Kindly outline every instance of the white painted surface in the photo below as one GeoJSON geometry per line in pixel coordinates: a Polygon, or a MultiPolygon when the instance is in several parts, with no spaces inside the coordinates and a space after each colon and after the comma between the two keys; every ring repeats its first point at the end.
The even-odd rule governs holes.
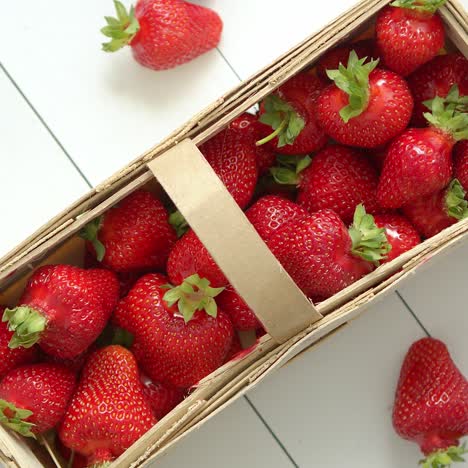
{"type": "MultiPolygon", "coordinates": [[[[216,8],[223,17],[225,28],[220,48],[225,60],[216,50],[176,70],[158,73],[144,69],[134,62],[129,51],[107,56],[99,50],[102,15],[112,14],[112,2],[84,0],[72,11],[67,3],[53,0],[46,3],[26,0],[2,4],[4,40],[0,44],[0,60],[25,97],[42,118],[42,122],[4,72],[0,70],[0,148],[2,175],[0,198],[4,223],[0,232],[0,255],[7,251],[86,190],[86,182],[48,131],[47,126],[87,179],[95,185],[161,139],[172,129],[237,82],[236,73],[244,79],[352,5],[353,0],[335,0],[320,3],[319,15],[311,2],[292,0],[286,3],[263,0],[202,0],[198,2],[216,8]]],[[[301,467],[402,468],[416,466],[419,455],[415,446],[397,438],[392,429],[390,415],[393,393],[401,361],[409,345],[423,335],[423,330],[396,295],[392,294],[342,331],[311,351],[305,352],[254,390],[249,398],[296,464],[301,467]]],[[[245,400],[241,400],[169,452],[158,466],[166,468],[189,466],[220,467],[283,467],[294,466],[275,439],[245,400]]],[[[468,246],[463,246],[407,282],[399,291],[430,334],[446,340],[461,369],[468,374],[468,352],[466,336],[468,325],[464,287],[468,280],[468,246]]]]}

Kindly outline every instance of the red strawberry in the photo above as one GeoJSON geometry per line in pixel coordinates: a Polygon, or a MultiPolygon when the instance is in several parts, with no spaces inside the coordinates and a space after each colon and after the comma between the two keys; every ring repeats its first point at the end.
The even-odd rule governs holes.
{"type": "Polygon", "coordinates": [[[217,13],[208,8],[181,0],[138,0],[135,9],[131,8],[128,13],[121,2],[114,0],[118,18],[105,17],[107,25],[100,31],[112,40],[103,44],[103,50],[107,52],[114,52],[128,44],[132,47],[133,56],[141,65],[156,70],[162,70],[172,68],[187,62],[212,49],[218,45],[223,25],[221,20],[217,13]]]}
{"type": "Polygon", "coordinates": [[[259,122],[257,117],[251,114],[245,112],[233,121],[231,123],[229,128],[236,131],[255,146],[256,158],[259,174],[264,174],[274,165],[276,156],[273,150],[266,145],[258,146],[255,145],[256,141],[260,139],[264,133],[264,125],[259,122]]]}
{"type": "Polygon", "coordinates": [[[444,45],[445,37],[443,24],[440,18],[435,12],[444,2],[444,0],[396,0],[380,11],[377,17],[375,29],[377,44],[385,67],[401,75],[406,76],[434,57],[444,45]]]}
{"type": "Polygon", "coordinates": [[[235,356],[243,350],[239,337],[238,333],[234,333],[233,340],[230,348],[225,359],[225,363],[229,361],[235,356]]]}
{"type": "Polygon", "coordinates": [[[468,189],[468,140],[459,141],[455,146],[453,153],[454,171],[454,175],[459,181],[464,188],[468,189]]]}
{"type": "Polygon", "coordinates": [[[219,307],[228,314],[235,329],[240,331],[260,328],[262,325],[255,315],[242,298],[231,285],[228,285],[219,295],[216,300],[219,307]]]}
{"type": "Polygon", "coordinates": [[[307,212],[301,207],[295,203],[287,199],[274,195],[268,195],[261,198],[247,210],[246,215],[249,220],[263,240],[267,239],[278,230],[291,221],[303,217],[307,216],[307,212]]]}
{"type": "Polygon", "coordinates": [[[372,59],[377,59],[378,55],[375,44],[373,40],[365,39],[367,40],[361,40],[351,44],[341,45],[330,50],[323,55],[320,59],[317,66],[317,74],[321,79],[328,80],[328,77],[326,71],[338,69],[340,63],[344,65],[348,63],[349,56],[351,51],[354,50],[359,59],[365,58],[372,59]]]}
{"type": "Polygon", "coordinates": [[[436,96],[446,97],[450,89],[454,84],[458,85],[460,95],[468,95],[468,60],[462,55],[458,53],[456,54],[437,56],[410,75],[407,80],[414,99],[414,108],[412,121],[415,126],[426,126],[427,122],[423,115],[428,110],[423,101],[432,99],[436,96]]]}
{"type": "Polygon", "coordinates": [[[232,196],[241,208],[245,208],[250,201],[253,195],[258,176],[256,149],[250,138],[245,138],[243,134],[228,128],[219,133],[200,146],[200,150],[206,159],[232,196]]]}
{"type": "Polygon", "coordinates": [[[387,258],[381,261],[381,263],[386,263],[396,258],[405,252],[410,250],[421,242],[420,236],[413,225],[404,217],[395,213],[384,213],[374,215],[375,224],[380,228],[384,228],[386,237],[392,249],[387,253],[387,258]]]}
{"type": "Polygon", "coordinates": [[[382,208],[398,208],[420,198],[442,189],[448,184],[452,176],[452,162],[451,153],[456,140],[468,138],[468,114],[456,111],[460,101],[455,87],[449,94],[446,99],[437,97],[431,102],[432,113],[424,114],[432,126],[425,128],[410,128],[393,140],[387,152],[377,191],[377,199],[382,208]]]}
{"type": "Polygon", "coordinates": [[[376,68],[378,61],[373,61],[366,63],[364,59],[359,60],[354,52],[351,52],[347,67],[340,65],[339,70],[328,70],[328,75],[335,83],[326,88],[320,95],[317,101],[317,109],[319,122],[327,134],[338,142],[347,145],[368,148],[374,148],[384,144],[405,129],[410,119],[413,108],[413,100],[409,89],[404,79],[392,72],[376,68]]]}
{"type": "Polygon", "coordinates": [[[98,218],[87,225],[80,235],[88,241],[87,246],[90,250],[95,252],[103,267],[119,272],[128,272],[151,269],[163,270],[170,250],[176,240],[176,234],[168,222],[168,214],[162,203],[149,192],[142,190],[137,190],[128,196],[116,206],[107,211],[103,216],[98,218]]]}
{"type": "Polygon", "coordinates": [[[8,321],[8,326],[14,333],[9,345],[11,348],[24,347],[28,348],[38,342],[40,347],[47,353],[62,358],[72,358],[84,352],[103,330],[119,298],[119,282],[111,271],[97,269],[85,270],[71,265],[48,265],[37,269],[30,278],[17,307],[4,310],[3,321],[8,321]]]}
{"type": "Polygon", "coordinates": [[[68,403],[76,386],[75,375],[71,370],[56,364],[42,363],[19,367],[9,372],[0,383],[0,422],[24,436],[33,437],[55,427],[63,417],[68,403]]]}
{"type": "Polygon", "coordinates": [[[440,468],[451,465],[453,461],[463,461],[461,456],[464,452],[464,447],[458,447],[460,437],[468,434],[468,382],[455,365],[451,358],[446,346],[441,341],[431,338],[424,338],[412,344],[403,363],[398,384],[393,412],[393,425],[396,431],[402,438],[413,441],[419,445],[423,453],[427,456],[426,460],[420,462],[424,468],[440,468]]]}
{"type": "MultiPolygon", "coordinates": [[[[7,324],[2,322],[0,325],[0,379],[4,377],[7,373],[18,366],[34,362],[37,357],[37,348],[34,346],[30,348],[24,348],[22,347],[14,349],[10,348],[8,345],[14,333],[10,331],[9,332],[7,324]]],[[[3,314],[5,307],[0,304],[0,314],[3,314]]]]}
{"type": "Polygon", "coordinates": [[[167,264],[167,272],[171,282],[176,285],[180,284],[188,277],[197,273],[202,277],[208,279],[214,287],[221,287],[227,285],[228,281],[207,250],[196,235],[191,229],[180,239],[176,243],[169,256],[167,264]]]}
{"type": "Polygon", "coordinates": [[[307,72],[303,72],[291,78],[274,93],[266,98],[262,103],[261,110],[260,122],[271,127],[274,131],[268,135],[269,129],[265,125],[264,138],[256,143],[260,146],[271,141],[270,145],[277,153],[291,155],[306,154],[319,149],[325,145],[327,138],[317,122],[316,111],[316,101],[324,86],[322,82],[315,76],[307,72]]]}
{"type": "Polygon", "coordinates": [[[113,460],[125,451],[157,422],[145,397],[135,358],[129,350],[117,345],[111,345],[95,352],[90,358],[83,371],[79,385],[70,403],[58,432],[60,439],[65,446],[88,458],[88,466],[95,465],[113,460]]]}
{"type": "Polygon", "coordinates": [[[308,297],[322,299],[331,296],[373,270],[375,263],[384,258],[389,248],[383,229],[379,229],[375,226],[372,216],[365,213],[363,206],[359,205],[356,209],[354,220],[349,232],[337,214],[330,210],[321,210],[313,214],[289,223],[266,241],[268,246],[298,286],[308,297]]]}
{"type": "Polygon", "coordinates": [[[154,382],[143,374],[141,377],[141,381],[143,385],[143,392],[147,400],[150,405],[154,415],[157,420],[161,419],[171,411],[184,399],[185,391],[180,389],[163,384],[158,382],[154,382]]]}
{"type": "Polygon", "coordinates": [[[70,370],[76,374],[79,374],[84,366],[89,357],[97,348],[96,344],[93,343],[91,346],[82,353],[74,357],[70,358],[62,358],[44,353],[43,351],[41,354],[41,361],[57,364],[65,367],[70,370]]]}
{"type": "Polygon", "coordinates": [[[159,274],[149,274],[140,278],[128,295],[121,301],[114,314],[114,322],[134,335],[133,351],[142,369],[151,379],[180,388],[189,388],[222,365],[232,342],[233,336],[233,327],[227,315],[217,308],[213,299],[221,289],[210,288],[208,280],[200,279],[197,274],[190,277],[179,287],[167,290],[168,282],[167,278],[159,274]]]}
{"type": "Polygon", "coordinates": [[[447,188],[427,196],[414,201],[402,208],[405,215],[413,224],[422,236],[426,238],[431,237],[460,220],[468,217],[468,203],[465,199],[465,191],[457,179],[454,179],[447,188]]]}
{"type": "MultiPolygon", "coordinates": [[[[340,216],[346,225],[352,221],[356,205],[363,203],[367,212],[374,213],[377,209],[376,192],[378,181],[378,176],[370,158],[352,149],[339,145],[333,145],[326,148],[314,155],[309,165],[298,174],[290,173],[290,180],[298,185],[298,193],[297,202],[309,212],[313,213],[322,209],[331,209],[340,216]]],[[[272,169],[274,176],[278,174],[276,169],[272,169]]],[[[280,175],[284,178],[283,170],[280,175]]],[[[276,179],[280,183],[281,177],[276,179]]]]}

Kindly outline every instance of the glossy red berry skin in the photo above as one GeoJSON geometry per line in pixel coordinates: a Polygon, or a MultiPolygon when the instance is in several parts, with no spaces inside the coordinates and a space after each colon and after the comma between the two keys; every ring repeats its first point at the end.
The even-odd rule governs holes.
{"type": "Polygon", "coordinates": [[[467,193],[468,191],[468,140],[462,140],[455,145],[453,154],[454,168],[454,177],[457,178],[467,193]]]}

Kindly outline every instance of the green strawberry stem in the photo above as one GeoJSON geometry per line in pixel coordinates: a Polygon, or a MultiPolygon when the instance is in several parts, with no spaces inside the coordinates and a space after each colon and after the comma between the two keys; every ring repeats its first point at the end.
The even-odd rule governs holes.
{"type": "Polygon", "coordinates": [[[209,286],[210,282],[206,278],[201,278],[197,273],[186,278],[182,284],[178,286],[166,285],[166,289],[168,289],[163,298],[166,303],[170,307],[177,303],[179,312],[183,317],[186,324],[190,321],[197,310],[204,310],[209,315],[213,317],[217,317],[217,305],[214,298],[224,290],[224,288],[213,288],[209,286]]]}
{"type": "Polygon", "coordinates": [[[437,96],[431,100],[422,102],[432,112],[427,112],[423,114],[431,126],[438,128],[450,135],[456,141],[468,139],[468,96],[460,96],[458,86],[454,84],[445,98],[437,96]]]}
{"type": "Polygon", "coordinates": [[[391,248],[386,236],[384,228],[378,228],[372,215],[367,214],[363,205],[359,204],[356,208],[354,216],[353,223],[348,230],[352,241],[352,254],[377,265],[381,259],[385,259],[391,248]]]}
{"type": "Polygon", "coordinates": [[[179,238],[181,237],[189,230],[189,226],[187,222],[181,213],[178,210],[169,215],[169,222],[172,226],[176,232],[176,233],[179,238]]]}
{"type": "Polygon", "coordinates": [[[2,319],[3,322],[8,322],[8,329],[14,332],[8,346],[13,349],[20,347],[29,348],[33,346],[39,339],[46,326],[47,321],[44,315],[38,311],[27,306],[19,306],[12,309],[5,309],[2,319]]]}
{"type": "Polygon", "coordinates": [[[98,238],[98,233],[100,228],[102,224],[102,217],[98,217],[87,224],[80,232],[80,237],[90,242],[93,246],[95,250],[97,259],[100,263],[103,259],[105,254],[105,248],[101,241],[98,238]]]}
{"type": "Polygon", "coordinates": [[[439,8],[445,4],[446,0],[395,0],[389,5],[396,7],[410,9],[422,12],[426,12],[432,14],[436,12],[439,8]]]}
{"type": "Polygon", "coordinates": [[[334,70],[327,70],[326,72],[329,78],[334,81],[335,85],[349,96],[349,102],[347,106],[343,107],[340,111],[340,116],[346,124],[351,119],[360,115],[367,107],[370,95],[369,86],[369,74],[377,67],[379,60],[372,60],[366,64],[367,57],[359,59],[354,49],[349,56],[347,67],[340,63],[338,69],[334,70]]]}
{"type": "Polygon", "coordinates": [[[293,144],[295,140],[305,126],[305,122],[297,113],[292,106],[276,95],[273,94],[266,97],[263,101],[265,112],[260,116],[259,121],[267,125],[271,126],[274,131],[266,137],[256,142],[256,146],[260,146],[270,141],[278,136],[278,142],[277,146],[280,147],[293,144]]]}
{"type": "Polygon", "coordinates": [[[291,185],[298,186],[300,179],[299,174],[309,166],[312,160],[310,156],[306,156],[302,158],[294,156],[277,155],[277,166],[270,168],[270,172],[277,183],[283,185],[291,185]]]}
{"type": "Polygon", "coordinates": [[[133,5],[128,13],[123,4],[119,0],[114,0],[114,4],[117,12],[117,18],[105,16],[105,19],[108,25],[101,29],[102,34],[111,39],[109,42],[102,44],[102,50],[109,52],[114,52],[118,50],[131,42],[140,29],[139,23],[135,16],[134,8],[133,5]]]}
{"type": "Polygon", "coordinates": [[[446,190],[445,199],[446,210],[448,215],[458,220],[465,219],[468,215],[468,203],[465,199],[466,192],[460,183],[457,179],[453,179],[446,190]]]}
{"type": "Polygon", "coordinates": [[[26,437],[36,438],[31,429],[36,425],[25,420],[31,416],[32,416],[33,412],[29,410],[18,408],[14,405],[6,400],[0,399],[0,423],[26,437]]]}
{"type": "Polygon", "coordinates": [[[444,450],[439,450],[431,454],[425,459],[421,460],[419,463],[422,468],[439,468],[450,467],[453,462],[462,462],[466,460],[461,456],[468,453],[468,452],[464,443],[462,446],[451,446],[444,450]]]}

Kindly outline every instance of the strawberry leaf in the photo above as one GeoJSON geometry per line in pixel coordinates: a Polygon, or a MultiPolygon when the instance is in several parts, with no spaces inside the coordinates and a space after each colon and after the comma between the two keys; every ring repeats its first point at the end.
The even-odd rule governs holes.
{"type": "Polygon", "coordinates": [[[18,408],[14,405],[6,400],[0,399],[0,423],[26,437],[36,438],[35,437],[31,430],[36,425],[25,420],[34,414],[32,411],[26,409],[18,408]]]}
{"type": "Polygon", "coordinates": [[[447,210],[448,215],[458,220],[465,219],[468,215],[468,203],[465,199],[466,192],[458,180],[454,179],[450,184],[446,191],[445,198],[446,212],[447,210]]]}
{"type": "Polygon", "coordinates": [[[189,227],[188,223],[180,212],[181,211],[176,211],[169,215],[169,222],[174,229],[175,229],[176,233],[179,238],[181,237],[188,231],[189,227]]]}
{"type": "Polygon", "coordinates": [[[336,86],[347,94],[349,98],[348,106],[343,107],[340,111],[340,116],[346,124],[351,119],[358,116],[367,108],[369,97],[369,74],[377,67],[379,60],[372,60],[365,64],[367,57],[359,59],[354,49],[349,56],[347,67],[340,63],[338,69],[326,71],[328,77],[334,82],[336,86]]]}
{"type": "Polygon", "coordinates": [[[93,245],[96,255],[97,260],[100,262],[103,260],[105,253],[105,248],[101,241],[98,238],[98,233],[102,224],[102,215],[101,217],[96,218],[87,224],[80,232],[80,237],[88,241],[93,245]]]}
{"type": "Polygon", "coordinates": [[[12,349],[20,347],[31,348],[39,339],[41,334],[45,329],[47,322],[46,318],[39,312],[34,309],[27,306],[20,306],[12,309],[5,309],[2,319],[3,322],[8,322],[8,330],[14,332],[8,346],[12,349]]]}
{"type": "Polygon", "coordinates": [[[300,177],[297,176],[310,165],[312,160],[310,156],[298,157],[294,157],[281,155],[277,157],[277,166],[270,168],[270,172],[277,183],[284,185],[293,185],[297,186],[299,183],[300,177]]]}
{"type": "Polygon", "coordinates": [[[437,10],[439,8],[445,4],[446,0],[395,0],[389,5],[396,7],[403,8],[432,13],[435,13],[437,10]]]}
{"type": "Polygon", "coordinates": [[[463,462],[466,460],[461,456],[468,453],[468,452],[464,443],[462,446],[451,446],[444,450],[440,450],[433,453],[429,455],[426,459],[420,460],[419,464],[420,464],[422,468],[439,468],[450,467],[453,462],[463,462]]]}

